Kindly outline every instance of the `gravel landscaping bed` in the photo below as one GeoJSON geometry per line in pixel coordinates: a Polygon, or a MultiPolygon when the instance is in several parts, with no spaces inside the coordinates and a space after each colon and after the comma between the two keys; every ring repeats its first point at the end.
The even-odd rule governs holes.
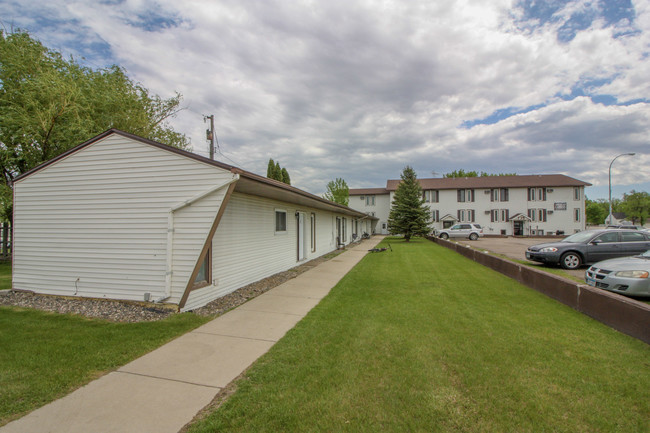
{"type": "MultiPolygon", "coordinates": [[[[30,308],[65,314],[76,314],[91,318],[97,318],[117,322],[135,322],[160,320],[177,313],[177,307],[173,305],[86,298],[44,295],[27,292],[9,290],[0,292],[0,305],[30,308]]],[[[310,261],[287,271],[276,274],[243,287],[214,301],[192,312],[204,316],[218,316],[275,287],[289,280],[321,263],[339,254],[335,252],[310,261]]]]}

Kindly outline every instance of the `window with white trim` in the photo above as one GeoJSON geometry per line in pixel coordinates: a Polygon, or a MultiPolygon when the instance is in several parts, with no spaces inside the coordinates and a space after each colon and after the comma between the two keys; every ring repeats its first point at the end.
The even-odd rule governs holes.
{"type": "Polygon", "coordinates": [[[474,222],[475,220],[475,211],[472,209],[459,209],[457,212],[457,217],[459,222],[474,222]]]}
{"type": "Polygon", "coordinates": [[[365,196],[365,202],[366,206],[375,206],[375,196],[373,195],[368,195],[370,196],[365,196]]]}
{"type": "Polygon", "coordinates": [[[434,222],[438,222],[440,221],[439,216],[439,210],[432,210],[432,221],[434,222]]]}
{"type": "Polygon", "coordinates": [[[528,188],[528,201],[546,201],[547,197],[546,196],[546,188],[534,188],[530,187],[532,188],[528,188]]]}
{"type": "Polygon", "coordinates": [[[424,190],[423,192],[423,196],[424,202],[429,203],[435,203],[439,202],[439,191],[437,190],[424,190]]]}
{"type": "Polygon", "coordinates": [[[528,216],[532,221],[539,222],[546,222],[547,220],[547,213],[546,209],[528,209],[528,216]]]}
{"type": "Polygon", "coordinates": [[[574,192],[574,200],[576,200],[576,201],[581,199],[581,188],[579,187],[575,187],[573,188],[574,192]]]}
{"type": "Polygon", "coordinates": [[[509,201],[509,189],[507,188],[496,188],[490,190],[491,201],[494,202],[505,202],[509,201]]]}
{"type": "Polygon", "coordinates": [[[495,210],[491,210],[491,222],[508,222],[509,220],[509,209],[493,209],[495,210]]]}
{"type": "Polygon", "coordinates": [[[287,233],[287,210],[277,209],[275,211],[275,234],[283,233],[287,233]]]}
{"type": "Polygon", "coordinates": [[[314,252],[316,251],[316,217],[315,213],[311,213],[310,221],[311,231],[311,238],[310,236],[311,244],[311,251],[314,252]]]}
{"type": "Polygon", "coordinates": [[[199,268],[196,276],[193,282],[193,286],[194,288],[206,286],[210,284],[211,278],[211,265],[212,249],[211,244],[199,268]]]}
{"type": "Polygon", "coordinates": [[[574,211],[574,222],[580,222],[581,218],[581,213],[579,208],[575,208],[574,211]]]}
{"type": "Polygon", "coordinates": [[[457,190],[457,201],[460,202],[474,202],[474,189],[461,189],[457,190]]]}

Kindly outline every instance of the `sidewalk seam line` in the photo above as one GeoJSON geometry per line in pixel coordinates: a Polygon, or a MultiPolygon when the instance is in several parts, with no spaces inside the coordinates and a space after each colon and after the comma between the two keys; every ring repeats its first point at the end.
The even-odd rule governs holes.
{"type": "Polygon", "coordinates": [[[115,370],[116,373],[128,374],[142,377],[146,377],[156,379],[168,381],[188,384],[198,386],[214,389],[222,390],[224,387],[203,384],[192,382],[181,380],[162,377],[139,373],[127,371],[119,370],[115,370]]]}
{"type": "Polygon", "coordinates": [[[279,340],[274,340],[259,338],[248,337],[226,334],[201,331],[193,331],[194,334],[210,335],[215,336],[221,336],[231,338],[243,339],[248,340],[254,341],[269,342],[274,343],[278,341],[279,340]]]}

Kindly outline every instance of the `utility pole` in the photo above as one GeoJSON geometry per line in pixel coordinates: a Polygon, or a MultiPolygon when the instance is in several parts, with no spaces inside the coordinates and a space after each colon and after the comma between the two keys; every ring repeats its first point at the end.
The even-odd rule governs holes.
{"type": "Polygon", "coordinates": [[[211,142],[210,143],[210,151],[209,158],[214,161],[214,135],[215,137],[214,130],[214,115],[207,116],[203,115],[205,124],[206,119],[210,119],[210,129],[206,129],[206,139],[211,142]]]}

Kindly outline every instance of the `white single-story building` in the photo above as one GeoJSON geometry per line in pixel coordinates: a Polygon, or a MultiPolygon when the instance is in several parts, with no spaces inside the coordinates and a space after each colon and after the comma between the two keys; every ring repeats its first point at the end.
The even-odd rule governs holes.
{"type": "Polygon", "coordinates": [[[377,219],[293,187],[216,161],[117,130],[109,130],[17,178],[14,184],[13,289],[45,294],[170,303],[178,305],[181,311],[192,310],[250,283],[291,268],[304,261],[318,257],[350,243],[364,232],[371,232],[377,219]]]}
{"type": "MultiPolygon", "coordinates": [[[[536,236],[561,233],[570,234],[586,229],[585,200],[584,188],[592,184],[561,174],[494,176],[451,178],[428,178],[418,179],[422,190],[424,203],[429,209],[432,221],[431,230],[447,228],[457,223],[468,222],[480,224],[486,235],[497,235],[536,236]]],[[[349,207],[378,218],[376,233],[388,234],[387,223],[395,192],[401,180],[388,180],[385,188],[349,189],[349,207]]]]}

